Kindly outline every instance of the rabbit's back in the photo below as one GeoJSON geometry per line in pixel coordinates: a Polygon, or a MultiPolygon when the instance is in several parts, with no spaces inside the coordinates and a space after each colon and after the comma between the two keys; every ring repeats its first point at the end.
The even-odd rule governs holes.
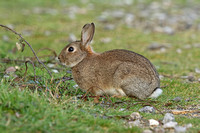
{"type": "Polygon", "coordinates": [[[118,87],[122,88],[125,93],[129,96],[134,96],[143,99],[147,97],[152,94],[153,91],[160,86],[160,83],[158,74],[155,68],[148,59],[143,56],[138,54],[131,51],[123,50],[114,50],[104,53],[106,58],[113,58],[107,60],[113,60],[113,65],[115,61],[120,61],[121,63],[117,66],[116,70],[113,75],[113,85],[115,85],[118,89],[118,87]]]}

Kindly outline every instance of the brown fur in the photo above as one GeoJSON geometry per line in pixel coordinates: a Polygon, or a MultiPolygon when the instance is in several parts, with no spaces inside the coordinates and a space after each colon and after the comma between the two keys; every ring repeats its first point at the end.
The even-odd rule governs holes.
{"type": "Polygon", "coordinates": [[[68,66],[72,67],[72,74],[75,81],[78,84],[80,88],[86,91],[92,87],[92,92],[96,95],[102,95],[105,93],[116,96],[131,96],[136,97],[140,99],[143,99],[151,95],[156,88],[160,86],[159,78],[155,68],[148,59],[136,53],[126,50],[113,50],[98,54],[93,51],[90,45],[89,45],[93,37],[94,33],[94,24],[87,24],[83,28],[81,41],[77,41],[70,44],[64,48],[61,52],[59,56],[60,61],[68,66]],[[72,46],[76,49],[73,53],[68,52],[67,49],[72,46]]]}

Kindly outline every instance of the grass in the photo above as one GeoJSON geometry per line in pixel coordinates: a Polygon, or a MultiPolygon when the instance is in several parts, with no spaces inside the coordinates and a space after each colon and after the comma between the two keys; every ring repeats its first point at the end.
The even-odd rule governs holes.
{"type": "MultiPolygon", "coordinates": [[[[36,0],[32,1],[20,0],[10,0],[8,1],[0,1],[0,23],[6,25],[12,24],[15,30],[19,32],[33,47],[36,51],[42,48],[47,47],[53,49],[58,54],[61,50],[68,42],[68,37],[71,32],[79,39],[82,26],[86,23],[93,22],[96,24],[96,32],[93,44],[95,51],[100,52],[112,49],[128,49],[146,56],[157,68],[160,75],[166,75],[170,78],[165,77],[161,82],[161,86],[165,86],[163,95],[157,99],[155,103],[148,101],[153,105],[160,110],[172,110],[178,107],[184,109],[199,108],[200,96],[199,82],[189,82],[185,79],[180,79],[179,76],[193,75],[196,79],[200,78],[199,74],[194,72],[195,68],[199,68],[200,64],[200,55],[199,48],[184,49],[183,46],[200,42],[200,31],[188,30],[170,35],[155,32],[145,33],[141,28],[132,29],[121,23],[117,20],[110,18],[109,21],[113,23],[117,23],[117,27],[113,30],[107,31],[103,28],[105,24],[97,21],[98,16],[104,11],[121,8],[131,11],[131,7],[127,9],[122,6],[112,6],[112,4],[106,4],[103,2],[91,1],[96,11],[89,9],[93,6],[80,1],[73,2],[73,0],[65,1],[58,0],[52,1],[44,1],[36,0]],[[148,45],[153,42],[169,43],[173,46],[163,53],[158,53],[147,50],[148,45]],[[80,12],[76,14],[76,18],[69,18],[68,8],[77,6],[80,7],[80,12]],[[109,37],[113,40],[107,44],[99,40],[105,37],[109,37]],[[176,97],[181,97],[181,102],[176,102],[172,101],[176,97]],[[182,54],[177,54],[176,49],[182,48],[182,54]],[[29,36],[24,33],[28,31],[32,34],[29,36]],[[48,30],[51,35],[44,35],[48,30]],[[87,11],[84,13],[84,8],[87,11]],[[48,9],[55,9],[56,11],[48,9]]],[[[55,68],[59,70],[59,73],[53,73],[53,81],[49,76],[47,72],[37,64],[36,73],[39,83],[32,87],[34,73],[31,64],[28,64],[28,69],[25,81],[15,82],[15,75],[21,78],[24,78],[25,67],[24,63],[0,63],[0,132],[142,132],[142,129],[136,127],[130,128],[125,127],[125,120],[118,116],[130,115],[133,112],[137,112],[143,105],[130,105],[139,102],[135,99],[127,98],[111,98],[112,102],[120,101],[114,106],[106,106],[106,104],[94,104],[92,97],[86,101],[78,99],[76,96],[85,94],[79,89],[73,89],[75,84],[73,80],[65,81],[59,84],[56,79],[66,76],[72,75],[66,72],[67,69],[54,62],[55,68]],[[20,69],[8,78],[4,78],[6,68],[11,66],[19,66],[20,69]],[[113,116],[111,119],[109,116],[113,116]]],[[[33,56],[29,48],[26,46],[24,52],[19,52],[13,53],[12,50],[18,40],[15,35],[1,28],[0,29],[0,38],[6,35],[11,39],[7,41],[0,39],[0,55],[1,59],[5,58],[18,59],[23,59],[27,57],[33,56]]],[[[196,132],[200,131],[200,119],[189,114],[189,116],[181,115],[176,115],[176,120],[180,126],[191,122],[193,126],[188,132],[196,132]]],[[[153,118],[157,120],[162,120],[163,116],[159,114],[153,114],[141,113],[144,119],[148,119],[153,118]]],[[[175,2],[178,4],[187,5],[185,0],[180,0],[175,2]]],[[[44,51],[37,55],[41,55],[49,54],[48,51],[44,51]]],[[[108,99],[104,98],[101,100],[107,102],[108,99]]],[[[147,3],[151,3],[153,0],[148,0],[147,3]]],[[[44,60],[50,60],[48,57],[44,60]]]]}

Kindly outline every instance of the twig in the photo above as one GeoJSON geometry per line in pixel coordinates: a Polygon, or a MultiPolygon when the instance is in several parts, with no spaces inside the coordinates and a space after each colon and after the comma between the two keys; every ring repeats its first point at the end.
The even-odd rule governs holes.
{"type": "Polygon", "coordinates": [[[11,60],[13,59],[9,59],[3,58],[5,59],[1,59],[1,63],[7,63],[11,62],[18,63],[20,62],[25,63],[27,61],[23,60],[19,60],[17,59],[11,60]]]}
{"type": "Polygon", "coordinates": [[[36,76],[34,64],[33,62],[29,60],[29,61],[26,61],[25,63],[26,69],[24,75],[24,79],[26,76],[28,68],[27,63],[30,62],[32,64],[34,71],[34,81],[36,81],[36,76]]]}
{"type": "Polygon", "coordinates": [[[43,62],[40,61],[32,47],[21,35],[21,34],[18,33],[14,30],[4,25],[0,24],[0,26],[6,29],[7,29],[12,32],[19,36],[22,40],[23,41],[28,45],[36,58],[40,64],[42,64],[44,68],[48,71],[49,74],[52,78],[52,75],[50,71],[48,69],[43,63],[43,62]]]}

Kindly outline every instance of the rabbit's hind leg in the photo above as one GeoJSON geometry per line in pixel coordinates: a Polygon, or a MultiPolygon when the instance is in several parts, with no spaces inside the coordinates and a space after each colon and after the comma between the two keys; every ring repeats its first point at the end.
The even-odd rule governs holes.
{"type": "Polygon", "coordinates": [[[143,79],[139,79],[135,77],[131,77],[133,78],[126,79],[121,86],[122,90],[124,91],[126,95],[132,97],[136,97],[142,100],[148,97],[151,93],[152,92],[149,92],[151,85],[149,87],[149,84],[146,84],[146,83],[141,80],[143,79]]]}

